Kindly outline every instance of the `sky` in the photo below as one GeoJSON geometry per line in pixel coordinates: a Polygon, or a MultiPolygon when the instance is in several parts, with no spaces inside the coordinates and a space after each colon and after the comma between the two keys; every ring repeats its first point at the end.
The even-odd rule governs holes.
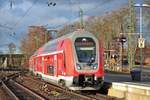
{"type": "Polygon", "coordinates": [[[50,28],[57,28],[62,27],[65,25],[78,20],[79,18],[79,9],[82,8],[84,12],[84,16],[83,16],[85,19],[91,16],[99,16],[104,15],[104,14],[128,5],[128,0],[0,0],[0,53],[1,51],[6,52],[8,52],[8,49],[7,44],[13,43],[15,44],[17,48],[17,52],[19,52],[19,47],[21,38],[23,38],[27,32],[28,26],[33,26],[31,25],[40,26],[44,26],[50,28]],[[53,5],[48,6],[51,2],[52,4],[53,5]],[[55,7],[53,4],[56,4],[55,7]]]}

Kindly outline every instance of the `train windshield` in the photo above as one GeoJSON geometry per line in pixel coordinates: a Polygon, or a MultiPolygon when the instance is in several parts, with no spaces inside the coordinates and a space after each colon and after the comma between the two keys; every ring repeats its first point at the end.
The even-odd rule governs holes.
{"type": "Polygon", "coordinates": [[[84,63],[89,63],[92,62],[90,61],[95,62],[96,52],[96,45],[93,39],[92,38],[84,37],[80,37],[82,38],[77,38],[75,41],[75,46],[76,52],[78,59],[79,62],[84,63]]]}

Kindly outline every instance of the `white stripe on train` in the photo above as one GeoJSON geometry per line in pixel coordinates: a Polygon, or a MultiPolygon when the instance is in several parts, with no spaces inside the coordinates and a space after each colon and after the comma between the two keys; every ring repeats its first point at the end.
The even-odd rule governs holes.
{"type": "Polygon", "coordinates": [[[57,51],[49,53],[43,54],[38,55],[37,57],[50,55],[55,55],[56,54],[63,53],[63,50],[59,51],[57,51]]]}
{"type": "Polygon", "coordinates": [[[50,82],[58,83],[59,80],[62,79],[66,81],[66,86],[68,86],[68,87],[72,85],[73,81],[73,76],[64,76],[58,75],[58,77],[54,76],[46,75],[41,72],[37,72],[34,74],[38,74],[42,76],[42,78],[50,82]]]}

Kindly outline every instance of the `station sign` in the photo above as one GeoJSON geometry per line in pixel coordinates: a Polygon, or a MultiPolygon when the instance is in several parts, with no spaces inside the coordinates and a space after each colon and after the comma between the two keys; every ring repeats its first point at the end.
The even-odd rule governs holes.
{"type": "Polygon", "coordinates": [[[145,46],[145,39],[141,37],[139,38],[138,39],[138,47],[140,48],[144,48],[145,46]]]}

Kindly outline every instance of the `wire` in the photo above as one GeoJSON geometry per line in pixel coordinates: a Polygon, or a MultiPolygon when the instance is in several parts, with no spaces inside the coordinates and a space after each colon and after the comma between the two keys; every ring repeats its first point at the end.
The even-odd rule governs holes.
{"type": "MultiPolygon", "coordinates": [[[[66,26],[72,23],[71,18],[70,18],[70,20],[66,21],[65,23],[55,26],[55,30],[56,28],[61,28],[62,26],[66,26]]],[[[71,6],[70,6],[72,14],[71,17],[73,17],[73,7],[72,6],[73,6],[73,3],[72,0],[69,0],[69,2],[71,6]]],[[[76,4],[78,4],[78,9],[80,6],[79,6],[80,2],[76,3],[76,4]]],[[[78,16],[75,16],[78,17],[78,16]]],[[[74,3],[75,4],[75,3],[74,3]]],[[[51,27],[50,27],[51,28],[51,27]]],[[[54,28],[54,27],[53,28],[54,28]]]]}
{"type": "MultiPolygon", "coordinates": [[[[68,23],[68,25],[72,23],[73,22],[69,20],[69,21],[66,22],[62,24],[57,26],[58,27],[66,26],[68,23]]],[[[84,16],[86,12],[90,10],[93,10],[99,7],[99,5],[96,6],[91,9],[88,9],[84,11],[84,16]]],[[[72,8],[73,4],[72,0],[69,0],[69,2],[71,6],[70,9],[71,7],[71,12],[74,12],[73,11],[73,6],[72,8]]],[[[79,9],[80,10],[81,9],[80,5],[81,5],[80,1],[79,1],[75,3],[74,1],[74,4],[77,4],[77,6],[79,9]]],[[[75,16],[78,17],[80,16],[75,16]]],[[[73,17],[72,15],[71,17],[73,17]]],[[[74,13],[72,13],[72,14],[73,14],[74,13]]]]}
{"type": "Polygon", "coordinates": [[[0,24],[0,27],[3,28],[11,30],[13,28],[6,25],[8,24],[2,24],[4,25],[0,24]]]}
{"type": "Polygon", "coordinates": [[[22,20],[28,13],[33,7],[37,2],[39,0],[35,0],[32,4],[26,11],[22,17],[17,21],[19,22],[16,22],[14,26],[16,27],[22,20]]]}
{"type": "MultiPolygon", "coordinates": [[[[62,24],[55,26],[48,27],[46,28],[51,28],[55,29],[60,28],[63,26],[67,26],[65,25],[72,23],[71,18],[69,18],[71,19],[67,21],[62,24]]],[[[71,6],[70,6],[72,14],[71,16],[72,18],[73,16],[72,17],[73,13],[72,3],[73,5],[72,0],[69,0],[69,2],[71,6]]]]}

